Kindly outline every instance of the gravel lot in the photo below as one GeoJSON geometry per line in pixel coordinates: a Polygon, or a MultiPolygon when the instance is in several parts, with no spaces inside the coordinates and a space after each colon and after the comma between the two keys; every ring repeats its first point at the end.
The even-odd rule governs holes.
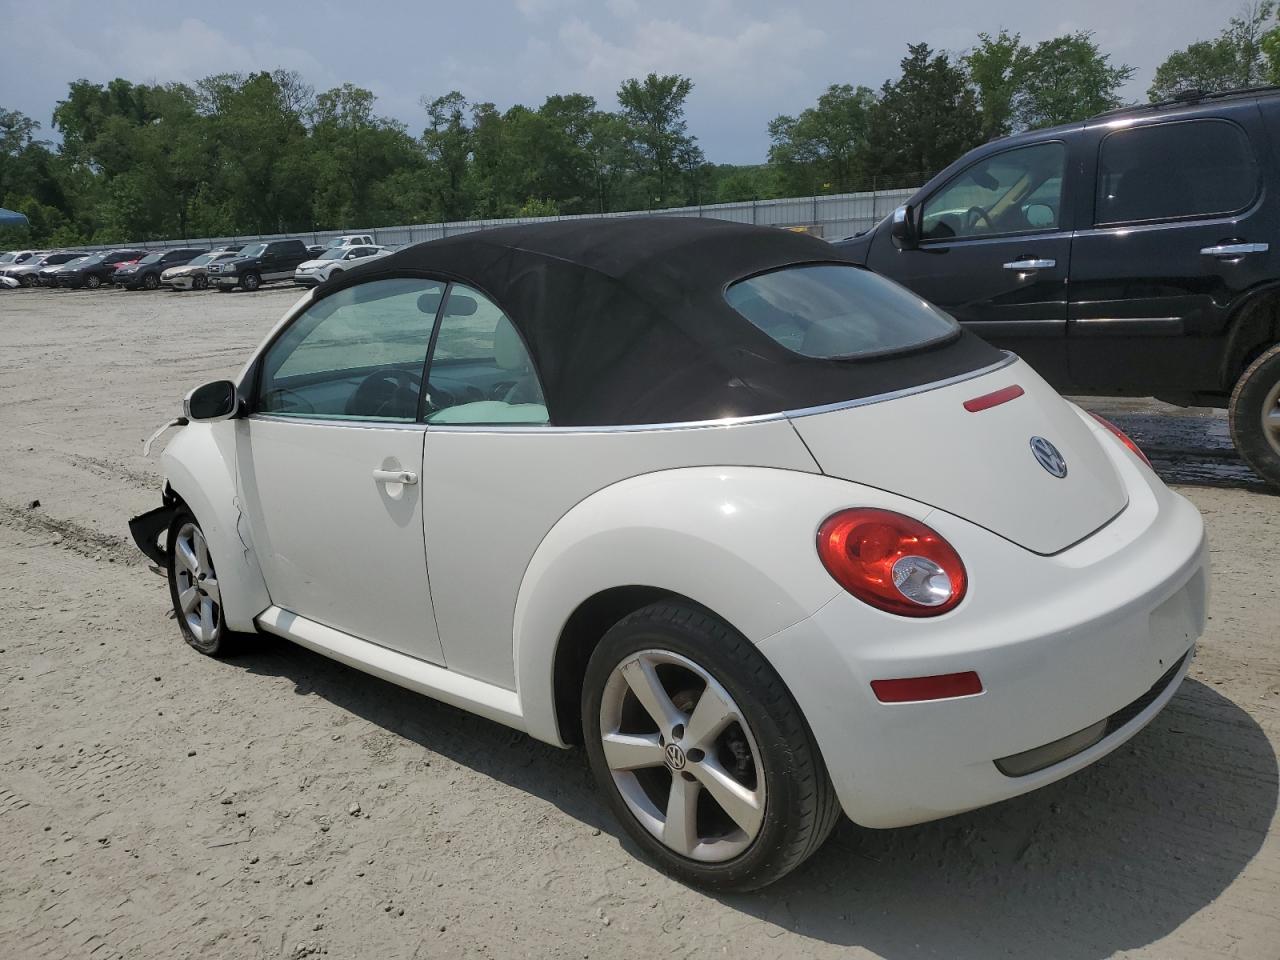
{"type": "MultiPolygon", "coordinates": [[[[1189,680],[1165,712],[1129,745],[1082,774],[1020,799],[934,824],[884,833],[843,823],[823,851],[796,875],[759,895],[711,897],[677,885],[640,862],[596,795],[581,754],[556,750],[273,639],[231,662],[206,660],[180,642],[163,582],[149,573],[127,538],[126,519],[158,502],[157,462],[140,457],[140,440],[177,411],[182,393],[204,380],[231,374],[298,293],[282,288],[254,294],[0,291],[0,958],[517,957],[1051,957],[1280,958],[1280,840],[1277,836],[1277,745],[1280,741],[1280,497],[1229,487],[1181,487],[1206,516],[1214,549],[1211,620],[1189,680]]],[[[1126,405],[1151,431],[1184,420],[1158,404],[1126,405]]],[[[1222,417],[1199,415],[1213,434],[1222,417]]]]}

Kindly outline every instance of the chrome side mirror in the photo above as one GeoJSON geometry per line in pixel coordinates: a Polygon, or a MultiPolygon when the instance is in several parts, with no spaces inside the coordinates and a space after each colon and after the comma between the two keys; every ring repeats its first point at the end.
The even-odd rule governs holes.
{"type": "Polygon", "coordinates": [[[896,208],[892,216],[892,221],[890,229],[890,235],[896,247],[903,250],[914,249],[918,246],[918,238],[914,218],[914,211],[910,205],[905,204],[896,208]]]}
{"type": "Polygon", "coordinates": [[[237,415],[241,407],[236,384],[229,380],[221,380],[208,383],[194,389],[187,394],[183,402],[184,415],[191,421],[213,422],[228,419],[237,415]]]}

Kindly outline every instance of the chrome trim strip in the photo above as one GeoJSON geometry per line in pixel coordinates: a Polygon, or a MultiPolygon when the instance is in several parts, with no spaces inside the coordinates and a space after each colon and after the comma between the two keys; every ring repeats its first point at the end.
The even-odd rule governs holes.
{"type": "Polygon", "coordinates": [[[912,395],[928,392],[980,377],[1006,367],[1019,359],[1016,354],[1006,351],[1002,359],[988,366],[940,380],[881,394],[823,405],[758,415],[710,420],[651,424],[579,426],[529,425],[494,425],[425,424],[430,432],[469,433],[606,433],[649,432],[728,427],[806,417],[880,403],[912,395]]]}
{"type": "Polygon", "coordinates": [[[388,422],[372,420],[284,416],[257,412],[246,417],[247,420],[296,424],[311,426],[336,426],[352,428],[414,430],[423,431],[427,425],[421,422],[386,421],[388,422]]]}

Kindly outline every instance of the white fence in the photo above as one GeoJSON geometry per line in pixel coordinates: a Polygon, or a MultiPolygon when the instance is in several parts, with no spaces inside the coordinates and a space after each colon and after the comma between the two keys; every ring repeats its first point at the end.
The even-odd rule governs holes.
{"type": "Polygon", "coordinates": [[[740,202],[645,211],[632,211],[602,214],[482,220],[369,228],[346,228],[339,230],[267,235],[254,235],[133,241],[87,247],[81,249],[109,249],[119,247],[163,248],[167,247],[210,246],[297,237],[310,244],[324,244],[327,240],[348,233],[372,234],[378,244],[395,247],[473,231],[513,224],[605,217],[660,216],[717,218],[737,222],[782,227],[805,227],[828,239],[839,239],[871,227],[914,193],[914,187],[845,194],[740,202]]]}

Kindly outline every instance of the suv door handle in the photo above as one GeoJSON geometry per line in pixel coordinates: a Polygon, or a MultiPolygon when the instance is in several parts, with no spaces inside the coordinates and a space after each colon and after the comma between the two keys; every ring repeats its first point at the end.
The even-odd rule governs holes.
{"type": "Polygon", "coordinates": [[[376,482],[412,485],[418,483],[418,474],[414,472],[405,470],[390,470],[376,469],[371,473],[376,482]]]}
{"type": "Polygon", "coordinates": [[[1056,259],[1021,259],[1004,263],[1002,267],[1006,270],[1017,271],[1030,271],[1042,269],[1049,269],[1056,266],[1056,259]]]}
{"type": "Polygon", "coordinates": [[[1269,251],[1269,243],[1264,242],[1256,243],[1234,243],[1222,244],[1206,247],[1200,250],[1201,255],[1228,258],[1240,257],[1254,253],[1264,253],[1269,251]]]}

